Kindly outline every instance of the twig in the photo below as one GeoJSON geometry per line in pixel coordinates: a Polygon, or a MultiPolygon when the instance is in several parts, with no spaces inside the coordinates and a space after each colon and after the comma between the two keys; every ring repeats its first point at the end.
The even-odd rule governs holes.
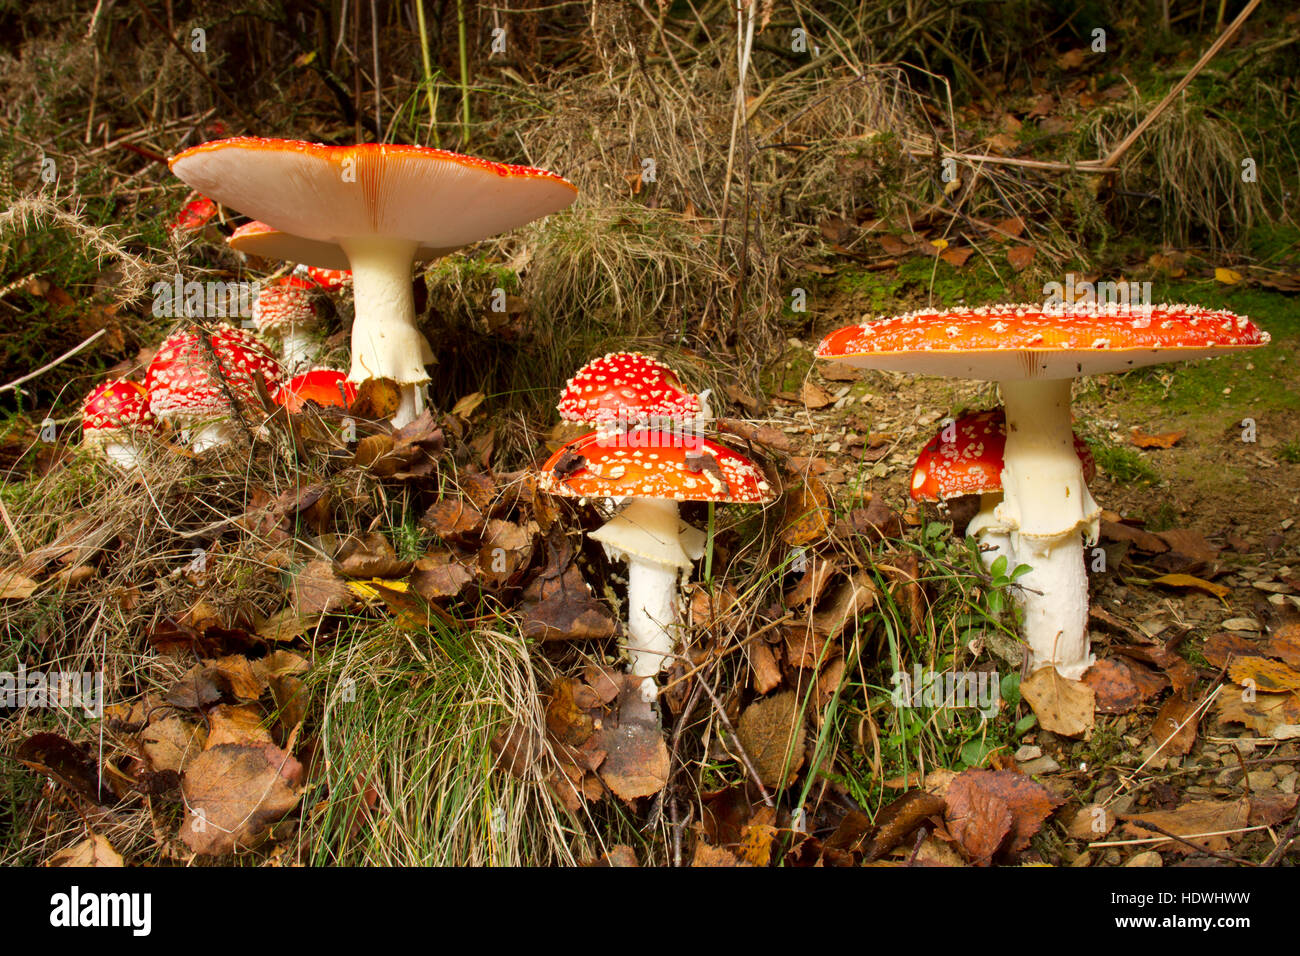
{"type": "Polygon", "coordinates": [[[710,698],[720,719],[732,737],[741,760],[757,787],[766,806],[775,810],[775,804],[761,780],[738,735],[726,714],[722,705],[706,681],[702,680],[698,683],[710,698]]]}
{"type": "MultiPolygon", "coordinates": [[[[984,163],[1004,165],[1043,170],[1096,174],[1107,173],[1115,171],[1108,163],[1100,164],[1094,160],[1089,160],[1072,163],[990,155],[952,152],[945,149],[940,158],[949,158],[975,164],[984,163]]],[[[912,156],[930,158],[935,155],[933,150],[919,147],[908,147],[906,151],[912,156]]]]}
{"type": "Polygon", "coordinates": [[[1142,829],[1158,833],[1198,851],[1234,864],[1253,867],[1258,865],[1251,861],[1207,848],[1195,843],[1156,824],[1139,820],[1129,820],[1127,822],[1142,829]]]}
{"type": "MultiPolygon", "coordinates": [[[[1138,838],[1127,840],[1117,840],[1092,842],[1087,845],[1089,849],[1103,847],[1105,848],[1168,842],[1168,837],[1138,838]]],[[[1270,829],[1264,825],[1259,825],[1219,831],[1210,831],[1184,835],[1190,839],[1243,834],[1270,829]]]]}
{"type": "Polygon", "coordinates": [[[1216,40],[1191,69],[1138,125],[1100,163],[1100,167],[1112,167],[1141,135],[1236,33],[1262,0],[1251,0],[1240,14],[1216,40]]]}
{"type": "Polygon", "coordinates": [[[0,393],[10,390],[17,390],[19,386],[33,379],[55,367],[83,350],[108,332],[106,328],[96,332],[76,346],[40,368],[0,387],[0,393]]]}

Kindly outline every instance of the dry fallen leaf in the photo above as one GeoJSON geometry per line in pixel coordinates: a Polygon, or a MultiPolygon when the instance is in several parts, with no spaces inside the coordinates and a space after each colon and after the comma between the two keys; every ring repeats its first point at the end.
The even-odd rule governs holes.
{"type": "Polygon", "coordinates": [[[1092,688],[1085,683],[1064,678],[1052,667],[1045,667],[1037,670],[1021,683],[1021,695],[1032,708],[1044,730],[1070,737],[1087,736],[1091,731],[1095,721],[1096,696],[1092,688]]]}
{"type": "Polygon", "coordinates": [[[1187,687],[1174,692],[1162,706],[1152,724],[1149,737],[1158,747],[1156,753],[1165,756],[1184,755],[1190,752],[1197,736],[1197,702],[1187,687]]]}
{"type": "Polygon", "coordinates": [[[1027,245],[1019,245],[1010,247],[1007,251],[1007,258],[1014,271],[1019,272],[1024,270],[1031,262],[1035,253],[1034,247],[1027,245]]]}
{"type": "Polygon", "coordinates": [[[73,867],[77,868],[98,867],[115,868],[124,866],[123,858],[111,845],[107,839],[101,835],[92,832],[89,837],[74,846],[59,851],[51,856],[44,865],[50,867],[73,867]]]}
{"type": "Polygon", "coordinates": [[[787,691],[754,702],[742,713],[736,729],[739,739],[764,786],[781,789],[794,778],[805,758],[805,733],[804,722],[799,711],[799,697],[794,691],[787,691]]]}
{"type": "Polygon", "coordinates": [[[1120,814],[1119,818],[1124,821],[1121,831],[1130,837],[1158,839],[1153,845],[1162,850],[1185,854],[1191,851],[1187,845],[1170,839],[1159,839],[1159,834],[1136,825],[1141,822],[1154,824],[1204,849],[1220,852],[1225,851],[1231,842],[1241,838],[1241,833],[1223,833],[1247,827],[1250,810],[1250,800],[1244,797],[1235,801],[1195,800],[1186,802],[1174,809],[1135,814],[1120,814]],[[1216,834],[1209,836],[1198,836],[1201,834],[1216,834]]]}
{"type": "Polygon", "coordinates": [[[1214,279],[1220,283],[1232,285],[1241,282],[1243,277],[1240,273],[1225,267],[1216,267],[1214,270],[1214,279]]]}
{"type": "Polygon", "coordinates": [[[1149,434],[1139,427],[1134,427],[1130,429],[1132,443],[1138,448],[1147,449],[1157,448],[1164,449],[1172,447],[1186,436],[1186,430],[1176,430],[1171,432],[1155,434],[1149,434]]]}
{"type": "Polygon", "coordinates": [[[810,474],[788,490],[780,535],[781,539],[790,546],[806,545],[823,539],[833,521],[833,515],[829,506],[829,496],[823,482],[810,474]]]}
{"type": "Polygon", "coordinates": [[[1153,579],[1152,583],[1179,588],[1188,588],[1202,591],[1220,599],[1225,599],[1231,592],[1230,588],[1187,574],[1167,574],[1153,579]]]}
{"type": "Polygon", "coordinates": [[[1017,771],[966,770],[956,776],[947,787],[945,823],[949,832],[960,844],[973,862],[986,863],[1005,845],[1007,852],[1016,853],[1028,847],[1030,840],[1046,819],[1062,801],[1039,783],[1017,771]]]}
{"type": "Polygon", "coordinates": [[[182,780],[182,788],[189,816],[181,825],[181,840],[193,851],[202,855],[224,855],[254,845],[264,837],[267,829],[295,807],[300,799],[299,785],[302,781],[302,765],[291,756],[273,745],[255,746],[224,744],[206,750],[189,765],[182,780]]]}
{"type": "MultiPolygon", "coordinates": [[[[1225,723],[1241,724],[1262,735],[1275,737],[1282,728],[1300,727],[1300,694],[1263,694],[1247,693],[1244,688],[1232,685],[1224,688],[1217,700],[1216,711],[1218,718],[1225,723]]],[[[1300,736],[1298,732],[1288,736],[1300,736]]]]}
{"type": "Polygon", "coordinates": [[[1242,657],[1233,660],[1229,668],[1229,677],[1238,684],[1246,685],[1249,680],[1254,689],[1267,693],[1282,693],[1300,691],[1300,673],[1283,663],[1262,657],[1242,657]]]}

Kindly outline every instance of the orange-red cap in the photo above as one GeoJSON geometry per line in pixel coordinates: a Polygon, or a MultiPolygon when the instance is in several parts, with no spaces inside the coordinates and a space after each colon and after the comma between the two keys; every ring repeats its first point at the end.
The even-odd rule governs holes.
{"type": "Polygon", "coordinates": [[[616,435],[594,433],[578,438],[557,451],[543,466],[538,487],[553,494],[580,497],[623,497],[763,504],[773,493],[761,470],[741,454],[702,437],[640,428],[616,435]]]}

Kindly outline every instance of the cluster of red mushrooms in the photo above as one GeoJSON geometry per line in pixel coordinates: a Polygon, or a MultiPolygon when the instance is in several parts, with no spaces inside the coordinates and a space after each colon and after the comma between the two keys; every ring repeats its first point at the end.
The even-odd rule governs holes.
{"type": "MultiPolygon", "coordinates": [[[[236,407],[260,408],[258,384],[292,413],[307,403],[348,406],[360,382],[387,377],[402,388],[395,428],[422,413],[432,352],[415,322],[411,267],[563,209],[574,199],[575,187],[554,173],[420,147],[371,144],[343,147],[238,137],[191,148],[170,160],[172,171],[201,194],[253,219],[227,240],[235,251],[298,264],[298,268],[260,293],[253,317],[262,338],[240,328],[180,329],[163,341],[141,384],[119,379],[95,388],[84,404],[84,438],[125,468],[137,465],[137,436],[168,421],[199,452],[227,440],[236,407]],[[312,294],[351,282],[355,300],[350,370],[311,369],[318,324],[312,294]]],[[[997,382],[1004,405],[947,422],[922,452],[913,472],[911,494],[920,501],[980,495],[980,510],[965,530],[987,562],[1030,567],[1015,586],[1030,668],[1051,667],[1076,679],[1093,663],[1087,632],[1087,578],[1082,549],[1097,538],[1100,509],[1087,488],[1096,468],[1086,446],[1073,434],[1070,410],[1072,379],[1171,361],[1219,356],[1266,344],[1270,337],[1244,316],[1190,305],[1050,307],[1024,304],[916,312],[838,329],[820,342],[816,357],[862,367],[997,382]]],[[[704,435],[708,396],[688,393],[671,369],[647,355],[619,352],[590,361],[567,384],[558,407],[563,420],[591,425],[593,431],[561,447],[543,466],[539,485],[549,493],[621,505],[591,537],[628,566],[626,650],[646,700],[656,697],[655,676],[678,654],[681,641],[680,587],[707,545],[704,533],[680,519],[681,501],[764,505],[774,493],[756,464],[704,435]]]]}

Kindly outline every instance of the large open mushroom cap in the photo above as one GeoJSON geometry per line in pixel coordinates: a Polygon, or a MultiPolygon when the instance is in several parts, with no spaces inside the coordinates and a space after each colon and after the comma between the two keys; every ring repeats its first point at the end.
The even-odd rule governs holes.
{"type": "Polygon", "coordinates": [[[920,311],[840,329],[827,336],[819,345],[815,356],[860,367],[982,380],[1055,379],[1114,372],[1165,362],[1223,355],[1269,343],[1269,335],[1244,316],[1188,305],[1128,306],[1078,306],[1056,310],[1028,303],[970,308],[920,311]]]}
{"type": "MultiPolygon", "coordinates": [[[[910,489],[912,499],[933,501],[968,495],[981,495],[1001,492],[1006,438],[1005,409],[999,408],[966,414],[942,428],[922,450],[913,468],[910,489]]],[[[1082,465],[1085,484],[1092,481],[1096,472],[1095,461],[1086,443],[1075,433],[1072,443],[1082,465]]]]}
{"type": "MultiPolygon", "coordinates": [[[[351,265],[346,254],[337,242],[309,239],[276,229],[263,222],[254,220],[236,229],[226,241],[233,251],[264,258],[285,261],[337,272],[348,272],[351,265]]],[[[416,251],[415,261],[436,259],[455,251],[460,247],[444,248],[422,244],[416,251]]]]}
{"type": "Polygon", "coordinates": [[[510,230],[570,205],[577,189],[559,175],[543,170],[503,164],[432,148],[404,145],[372,144],[333,146],[296,141],[240,137],[211,142],[186,150],[168,161],[173,174],[222,204],[296,237],[330,243],[371,236],[412,241],[424,247],[450,251],[510,230]]]}
{"type": "Polygon", "coordinates": [[[635,352],[608,353],[587,363],[567,381],[557,408],[563,421],[593,424],[646,424],[657,417],[681,421],[692,419],[700,414],[701,406],[698,396],[685,391],[674,371],[657,359],[635,352]]]}
{"type": "Polygon", "coordinates": [[[556,452],[543,467],[538,487],[553,494],[581,497],[612,497],[655,498],[682,501],[707,501],[761,504],[771,499],[773,493],[761,470],[743,456],[719,444],[697,436],[635,428],[621,435],[593,433],[574,440],[556,452]]]}

